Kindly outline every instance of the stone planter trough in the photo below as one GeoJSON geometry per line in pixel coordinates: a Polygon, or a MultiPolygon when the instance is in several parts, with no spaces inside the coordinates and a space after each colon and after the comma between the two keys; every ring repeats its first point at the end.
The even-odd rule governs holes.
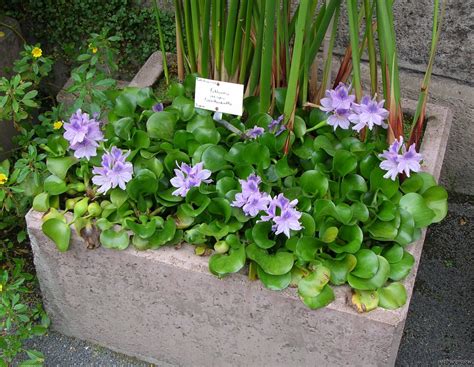
{"type": "MultiPolygon", "coordinates": [[[[346,287],[335,287],[336,300],[324,309],[311,311],[298,299],[295,288],[277,292],[266,289],[258,282],[250,282],[244,274],[235,274],[220,280],[208,272],[208,258],[195,256],[191,246],[165,247],[155,251],[138,252],[131,247],[124,251],[113,251],[100,247],[95,250],[87,250],[81,238],[74,234],[69,252],[59,253],[54,244],[41,231],[41,213],[31,211],[26,218],[37,272],[46,309],[52,320],[52,327],[61,333],[89,341],[122,353],[162,366],[394,366],[404,326],[425,236],[425,230],[419,241],[407,247],[417,260],[412,272],[404,281],[408,294],[408,302],[404,307],[393,311],[379,309],[360,315],[346,303],[351,291],[346,287]]],[[[425,157],[424,170],[439,178],[451,123],[451,112],[443,107],[428,105],[429,118],[421,151],[425,157]]],[[[416,102],[404,101],[406,110],[414,109],[416,102]]]]}

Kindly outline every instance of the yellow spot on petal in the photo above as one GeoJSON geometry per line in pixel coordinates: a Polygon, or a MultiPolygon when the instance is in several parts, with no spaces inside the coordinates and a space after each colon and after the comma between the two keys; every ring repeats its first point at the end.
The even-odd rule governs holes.
{"type": "Polygon", "coordinates": [[[60,129],[63,125],[63,121],[57,121],[53,123],[53,127],[55,131],[56,130],[60,129]]]}
{"type": "Polygon", "coordinates": [[[31,53],[34,58],[38,58],[42,56],[42,52],[41,48],[37,47],[34,47],[31,53]]]}
{"type": "Polygon", "coordinates": [[[0,173],[0,185],[2,185],[6,183],[8,178],[4,173],[0,173]]]}

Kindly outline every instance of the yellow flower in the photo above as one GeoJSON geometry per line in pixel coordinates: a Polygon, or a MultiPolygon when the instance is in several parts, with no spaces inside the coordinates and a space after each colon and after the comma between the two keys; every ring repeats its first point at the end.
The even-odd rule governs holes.
{"type": "Polygon", "coordinates": [[[63,121],[57,121],[53,123],[53,127],[55,131],[56,130],[60,129],[63,125],[63,121]]]}
{"type": "Polygon", "coordinates": [[[1,293],[3,289],[3,285],[1,284],[0,284],[0,291],[1,293]]]}
{"type": "Polygon", "coordinates": [[[0,173],[0,185],[2,185],[6,183],[8,178],[4,173],[0,173]]]}
{"type": "Polygon", "coordinates": [[[0,38],[6,37],[4,36],[6,35],[5,32],[1,31],[0,31],[0,38]]]}
{"type": "Polygon", "coordinates": [[[93,54],[97,53],[98,49],[97,47],[92,46],[92,44],[89,44],[89,48],[90,48],[93,54]]]}
{"type": "Polygon", "coordinates": [[[34,47],[31,53],[34,58],[38,58],[42,56],[42,52],[41,48],[37,47],[34,47]]]}

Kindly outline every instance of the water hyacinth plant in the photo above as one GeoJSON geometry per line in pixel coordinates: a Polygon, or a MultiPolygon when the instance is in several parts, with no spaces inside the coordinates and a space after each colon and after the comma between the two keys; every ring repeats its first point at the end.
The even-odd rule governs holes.
{"type": "Polygon", "coordinates": [[[101,112],[108,120],[107,125],[101,122],[102,118],[78,110],[64,125],[60,144],[65,150],[48,149],[47,167],[49,174],[44,183],[44,191],[35,197],[33,208],[44,213],[42,230],[63,252],[68,249],[73,230],[84,238],[86,246],[123,250],[131,246],[139,250],[151,250],[184,242],[195,246],[197,254],[210,254],[209,270],[220,278],[238,272],[248,273],[250,279],[258,279],[272,291],[295,286],[302,301],[312,309],[323,307],[334,299],[333,286],[348,284],[353,290],[352,304],[360,311],[369,311],[378,306],[389,309],[400,307],[407,299],[402,281],[409,274],[415,260],[406,247],[420,236],[421,229],[442,219],[447,213],[446,193],[429,174],[420,171],[420,156],[412,147],[405,149],[400,139],[388,148],[386,143],[387,111],[369,96],[359,103],[346,84],[329,91],[320,109],[295,108],[293,132],[283,125],[284,117],[253,111],[253,104],[246,103],[246,120],[194,108],[192,82],[187,80],[182,88],[170,88],[178,92],[171,103],[162,105],[150,89],[129,88],[109,94],[111,110],[101,112]],[[334,126],[328,120],[342,108],[347,116],[347,124],[334,126]],[[86,154],[78,154],[77,144],[89,139],[94,142],[86,154]],[[356,135],[361,123],[373,134],[363,142],[356,135]],[[291,141],[291,149],[285,152],[287,141],[291,141]]]}

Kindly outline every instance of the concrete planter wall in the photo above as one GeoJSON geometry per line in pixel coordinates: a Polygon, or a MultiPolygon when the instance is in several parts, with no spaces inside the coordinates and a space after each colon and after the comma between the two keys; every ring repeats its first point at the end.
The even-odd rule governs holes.
{"type": "MultiPolygon", "coordinates": [[[[371,366],[394,365],[408,310],[409,300],[404,307],[394,311],[380,309],[361,315],[348,306],[346,299],[351,295],[348,287],[336,287],[336,300],[326,308],[314,311],[309,310],[298,298],[293,288],[278,293],[266,289],[258,282],[250,282],[244,274],[235,274],[221,280],[208,273],[207,258],[195,257],[192,246],[166,247],[156,251],[138,252],[131,247],[123,252],[103,249],[87,250],[81,238],[74,233],[70,250],[60,254],[54,244],[41,231],[41,213],[32,211],[26,216],[36,267],[46,309],[52,320],[52,327],[61,333],[90,341],[114,350],[163,366],[325,366],[332,365],[371,366]]],[[[421,150],[425,158],[424,169],[439,178],[451,122],[451,113],[445,108],[428,105],[429,120],[421,150]]],[[[417,259],[413,271],[404,282],[410,300],[425,236],[424,231],[421,239],[407,248],[417,259]]],[[[415,102],[404,101],[407,110],[414,109],[415,102]]]]}

